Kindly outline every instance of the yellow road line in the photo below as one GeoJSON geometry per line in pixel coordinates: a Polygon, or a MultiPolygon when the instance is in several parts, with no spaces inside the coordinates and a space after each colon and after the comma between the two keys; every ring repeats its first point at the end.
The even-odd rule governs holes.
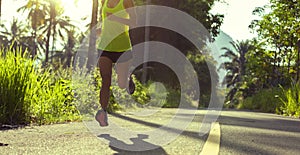
{"type": "Polygon", "coordinates": [[[220,137],[221,135],[220,126],[218,122],[214,122],[211,126],[211,128],[207,141],[206,141],[202,150],[200,154],[201,155],[217,155],[219,154],[220,146],[220,137]]]}

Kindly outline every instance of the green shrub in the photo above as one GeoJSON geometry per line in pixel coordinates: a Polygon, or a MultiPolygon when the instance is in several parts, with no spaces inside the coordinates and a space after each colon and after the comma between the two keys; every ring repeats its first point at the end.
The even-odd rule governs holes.
{"type": "MultiPolygon", "coordinates": [[[[134,77],[133,77],[136,87],[136,89],[133,95],[131,96],[124,90],[120,89],[117,85],[112,85],[111,89],[113,93],[112,94],[111,96],[109,106],[110,104],[109,110],[112,111],[138,107],[155,107],[172,108],[176,108],[180,105],[181,94],[179,90],[170,89],[166,89],[161,83],[157,83],[149,80],[147,84],[143,84],[134,77]]],[[[184,96],[184,100],[189,101],[191,101],[190,97],[186,96],[188,95],[182,95],[184,96]]],[[[115,79],[116,82],[115,76],[114,74],[113,76],[113,82],[115,79]]]]}
{"type": "Polygon", "coordinates": [[[253,98],[254,97],[248,97],[242,101],[237,105],[237,109],[246,109],[253,110],[253,104],[252,106],[253,100],[252,102],[253,98]]]}
{"type": "Polygon", "coordinates": [[[74,95],[74,103],[82,115],[92,115],[94,114],[96,110],[100,108],[99,100],[99,96],[101,84],[101,80],[99,76],[99,71],[96,69],[92,71],[89,73],[88,69],[85,67],[79,68],[77,65],[72,72],[72,87],[74,95]]]}
{"type": "Polygon", "coordinates": [[[165,108],[176,108],[178,107],[180,103],[181,95],[180,91],[178,90],[169,89],[168,92],[166,100],[167,100],[165,104],[162,106],[165,108]]]}
{"type": "MultiPolygon", "coordinates": [[[[72,77],[72,84],[74,91],[74,102],[77,108],[82,115],[90,115],[88,116],[94,115],[95,111],[101,108],[99,101],[100,99],[99,95],[101,87],[101,80],[99,68],[95,68],[95,69],[89,72],[87,68],[81,67],[75,66],[77,67],[73,70],[72,77]]],[[[112,85],[110,89],[111,90],[108,108],[108,112],[113,112],[131,107],[140,106],[147,103],[150,98],[147,92],[147,88],[143,85],[133,76],[134,81],[136,86],[134,94],[132,96],[127,93],[126,90],[120,89],[117,83],[117,77],[115,72],[113,72],[112,79],[112,85]]]]}
{"type": "MultiPolygon", "coordinates": [[[[72,84],[74,95],[74,102],[77,108],[81,114],[89,116],[94,115],[97,110],[101,108],[99,101],[100,99],[101,80],[99,68],[94,68],[94,70],[90,71],[85,67],[87,65],[82,65],[80,66],[78,65],[74,67],[72,74],[72,84]]],[[[108,109],[107,108],[108,112],[113,112],[131,107],[141,106],[147,103],[150,99],[148,92],[147,86],[143,85],[133,76],[133,79],[136,86],[135,91],[133,95],[129,95],[124,89],[120,89],[117,83],[117,77],[115,72],[113,70],[112,75],[112,84],[110,88],[111,93],[110,94],[108,109]]]]}
{"type": "Polygon", "coordinates": [[[299,83],[293,82],[292,81],[290,88],[284,89],[282,86],[282,91],[284,95],[284,96],[280,98],[282,102],[280,109],[282,113],[283,114],[289,116],[294,116],[299,117],[300,115],[300,87],[299,83]]]}
{"type": "Polygon", "coordinates": [[[32,73],[30,84],[28,88],[27,95],[25,100],[28,106],[27,112],[28,114],[28,118],[32,123],[45,124],[79,120],[80,116],[73,102],[73,96],[72,87],[70,79],[61,76],[60,77],[61,73],[70,74],[69,70],[64,70],[61,68],[54,72],[49,69],[39,69],[43,72],[36,71],[33,75],[32,73]]]}
{"type": "Polygon", "coordinates": [[[149,84],[144,85],[139,81],[137,80],[135,76],[133,76],[133,80],[134,82],[136,87],[135,90],[134,94],[132,94],[133,97],[135,101],[136,102],[142,105],[143,105],[149,102],[150,100],[149,89],[148,89],[150,85],[152,82],[147,83],[149,84]]]}
{"type": "Polygon", "coordinates": [[[280,112],[278,110],[281,105],[281,102],[279,98],[282,94],[279,88],[274,88],[270,89],[265,89],[261,90],[257,93],[256,94],[241,101],[237,107],[237,108],[242,109],[256,110],[258,111],[272,113],[276,113],[280,112]]]}
{"type": "MultiPolygon", "coordinates": [[[[136,86],[134,94],[130,95],[127,93],[125,89],[120,89],[117,83],[117,77],[115,72],[113,72],[112,79],[112,84],[110,90],[111,91],[108,108],[108,112],[114,112],[120,110],[125,110],[129,108],[144,107],[160,107],[171,108],[178,107],[180,103],[180,99],[181,95],[179,90],[168,89],[167,90],[161,85],[150,80],[147,84],[143,84],[133,76],[133,80],[136,86]]],[[[99,69],[97,68],[89,73],[86,68],[83,67],[73,70],[72,77],[72,84],[74,91],[75,96],[74,101],[77,108],[81,114],[90,116],[94,114],[96,110],[101,108],[99,101],[99,94],[101,87],[101,79],[99,69]]],[[[189,100],[191,99],[184,94],[185,100],[189,100]]]]}
{"type": "Polygon", "coordinates": [[[135,84],[135,92],[131,95],[128,94],[125,89],[120,89],[117,83],[117,77],[114,72],[112,78],[112,80],[111,93],[112,91],[109,103],[108,111],[111,112],[118,110],[124,110],[130,108],[141,107],[146,104],[150,101],[150,98],[148,88],[148,84],[144,85],[140,84],[142,83],[136,79],[134,75],[133,78],[133,80],[135,84]]]}
{"type": "MultiPolygon", "coordinates": [[[[181,94],[183,93],[179,90],[169,89],[167,89],[167,95],[165,104],[162,106],[165,108],[178,108],[179,106],[184,107],[197,106],[198,103],[195,103],[191,96],[187,94],[181,94]],[[180,105],[181,104],[183,105],[180,105]]],[[[196,107],[199,108],[200,108],[200,106],[196,107]]]]}

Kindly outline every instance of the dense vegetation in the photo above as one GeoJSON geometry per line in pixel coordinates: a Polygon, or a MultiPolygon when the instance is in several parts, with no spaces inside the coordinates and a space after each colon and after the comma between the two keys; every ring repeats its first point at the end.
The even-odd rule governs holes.
{"type": "Polygon", "coordinates": [[[299,89],[300,41],[300,18],[299,14],[300,2],[293,0],[270,0],[270,4],[263,7],[256,8],[252,14],[259,16],[260,20],[254,20],[250,26],[253,32],[257,33],[257,37],[252,40],[232,42],[233,50],[224,47],[225,54],[221,56],[230,58],[230,61],[223,64],[222,67],[228,71],[228,73],[225,80],[229,89],[227,97],[229,106],[259,110],[267,112],[276,112],[281,114],[299,117],[299,109],[300,105],[299,98],[299,89]]]}
{"type": "Polygon", "coordinates": [[[80,119],[79,113],[74,104],[73,99],[73,94],[69,77],[61,75],[59,70],[54,70],[50,68],[44,68],[40,65],[35,65],[34,59],[28,58],[29,54],[26,52],[20,52],[20,50],[1,50],[0,53],[0,94],[0,122],[10,124],[19,124],[36,123],[41,124],[65,121],[74,121],[80,119]]]}

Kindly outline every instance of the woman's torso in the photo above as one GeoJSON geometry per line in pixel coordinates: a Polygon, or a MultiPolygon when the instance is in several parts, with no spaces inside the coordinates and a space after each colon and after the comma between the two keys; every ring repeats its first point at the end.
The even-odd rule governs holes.
{"type": "Polygon", "coordinates": [[[110,13],[121,18],[125,18],[128,19],[129,15],[126,11],[125,7],[124,6],[124,0],[120,0],[112,7],[108,6],[108,1],[110,0],[104,0],[104,4],[102,4],[102,29],[100,37],[100,40],[98,44],[98,49],[113,52],[120,52],[127,51],[131,49],[131,44],[129,34],[129,28],[127,25],[114,21],[108,19],[107,17],[107,13],[110,13]]]}

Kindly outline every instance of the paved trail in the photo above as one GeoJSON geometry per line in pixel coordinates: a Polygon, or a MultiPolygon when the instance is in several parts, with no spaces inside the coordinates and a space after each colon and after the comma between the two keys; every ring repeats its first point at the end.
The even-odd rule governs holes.
{"type": "Polygon", "coordinates": [[[212,154],[299,154],[300,150],[300,120],[270,114],[236,111],[223,111],[217,122],[212,125],[212,129],[209,134],[203,136],[199,136],[199,129],[202,121],[208,110],[198,110],[195,116],[191,115],[186,111],[176,118],[178,120],[175,126],[164,128],[164,125],[172,120],[177,111],[176,109],[162,109],[150,116],[139,116],[128,113],[122,113],[109,116],[110,126],[106,128],[100,128],[96,121],[89,121],[65,124],[58,124],[54,125],[26,127],[22,129],[14,130],[6,130],[0,131],[0,150],[0,154],[99,154],[103,155],[118,154],[163,154],[178,155],[212,154]],[[186,122],[191,116],[193,120],[179,136],[175,135],[180,131],[181,123],[186,122]],[[152,151],[142,151],[150,147],[152,151]],[[136,150],[140,152],[131,151],[129,150],[136,150]],[[173,140],[169,141],[172,136],[173,140]]]}

